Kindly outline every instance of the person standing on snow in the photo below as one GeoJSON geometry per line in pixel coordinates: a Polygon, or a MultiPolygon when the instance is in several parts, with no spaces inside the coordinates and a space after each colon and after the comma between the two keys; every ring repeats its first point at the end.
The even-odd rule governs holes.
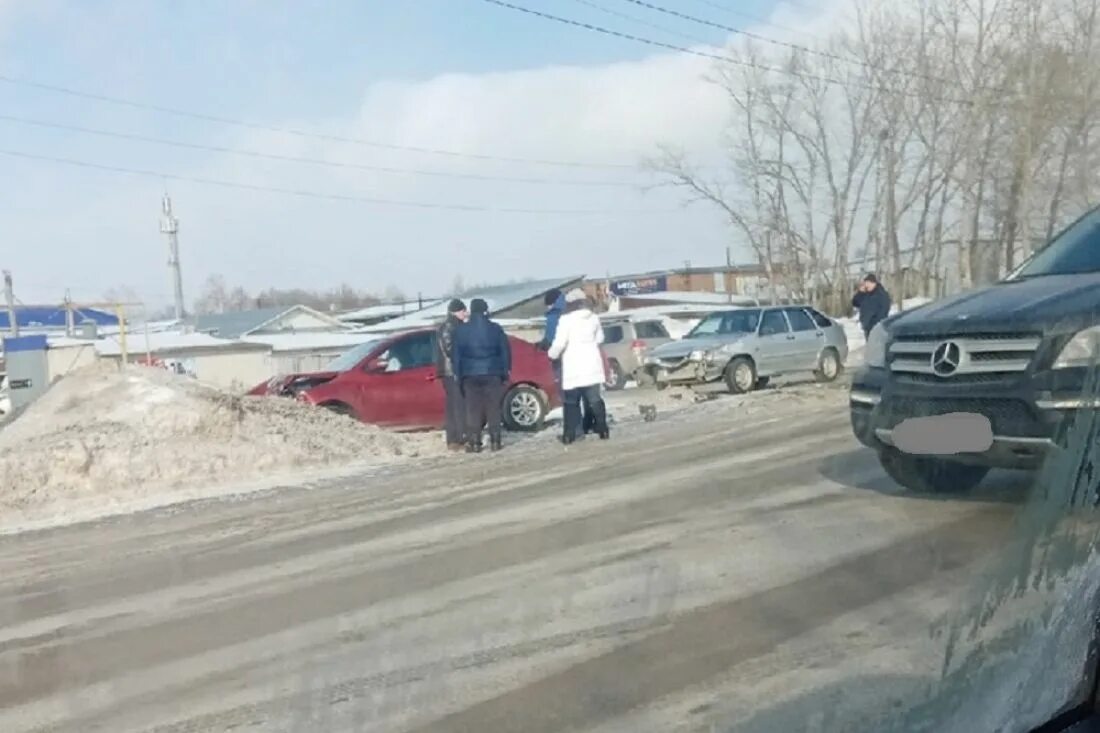
{"type": "Polygon", "coordinates": [[[603,440],[609,437],[606,410],[601,391],[606,378],[600,346],[604,337],[602,323],[590,307],[585,293],[578,288],[570,291],[565,296],[565,312],[558,321],[554,338],[548,352],[549,358],[561,360],[564,413],[563,443],[567,445],[575,441],[582,430],[581,402],[585,400],[593,417],[595,430],[603,440]]]}
{"type": "MultiPolygon", "coordinates": [[[[565,298],[561,291],[555,288],[547,292],[544,297],[544,303],[547,308],[543,338],[536,346],[544,351],[548,351],[553,343],[558,324],[565,308],[565,298]]],[[[581,398],[581,408],[582,414],[581,423],[584,435],[595,431],[594,419],[591,408],[586,399],[581,398]]],[[[550,359],[555,382],[559,394],[564,401],[564,389],[562,385],[562,367],[560,359],[550,359]]]]}
{"type": "Polygon", "coordinates": [[[461,384],[466,406],[466,452],[475,453],[482,451],[482,427],[487,424],[490,441],[490,450],[497,451],[502,448],[501,403],[511,368],[511,351],[508,338],[500,325],[489,320],[487,302],[479,298],[471,301],[469,320],[455,331],[454,350],[454,374],[461,384]]]}
{"type": "Polygon", "coordinates": [[[447,446],[452,451],[462,450],[464,442],[466,415],[461,386],[455,377],[454,364],[454,340],[457,329],[467,321],[469,314],[465,305],[460,299],[452,299],[447,306],[447,318],[437,331],[436,350],[436,376],[441,381],[445,394],[445,431],[447,446]]]}
{"type": "Polygon", "coordinates": [[[875,274],[868,272],[861,281],[852,301],[852,306],[859,311],[859,319],[866,338],[875,326],[889,316],[891,305],[891,299],[889,294],[879,282],[875,274]]]}

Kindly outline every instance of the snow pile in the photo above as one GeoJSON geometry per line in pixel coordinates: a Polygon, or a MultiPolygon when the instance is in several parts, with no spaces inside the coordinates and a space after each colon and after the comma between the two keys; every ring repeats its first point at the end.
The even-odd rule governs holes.
{"type": "Polygon", "coordinates": [[[440,450],[438,436],[395,434],[286,399],[238,397],[159,369],[131,368],[122,373],[113,367],[97,366],[67,375],[0,433],[0,519],[57,514],[82,503],[124,511],[127,504],[161,505],[195,496],[185,489],[250,481],[288,471],[355,462],[382,464],[440,450]]]}

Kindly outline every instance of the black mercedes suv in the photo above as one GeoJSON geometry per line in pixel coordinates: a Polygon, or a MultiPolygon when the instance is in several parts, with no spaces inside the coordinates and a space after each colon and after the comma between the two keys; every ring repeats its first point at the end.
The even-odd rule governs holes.
{"type": "Polygon", "coordinates": [[[1100,207],[1079,218],[1000,283],[894,315],[874,328],[868,339],[864,366],[854,374],[849,406],[853,430],[861,442],[877,451],[884,470],[903,487],[922,492],[964,491],[978,484],[992,467],[1036,469],[1080,409],[1099,406],[1094,394],[1095,366],[1100,355],[1100,207]],[[917,424],[927,434],[964,435],[959,453],[947,446],[917,449],[900,437],[913,435],[917,424]]]}

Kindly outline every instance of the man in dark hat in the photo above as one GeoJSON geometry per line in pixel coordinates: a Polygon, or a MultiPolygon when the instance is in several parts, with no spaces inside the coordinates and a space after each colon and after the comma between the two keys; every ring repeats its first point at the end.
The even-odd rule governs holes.
{"type": "Polygon", "coordinates": [[[864,333],[867,337],[874,327],[889,316],[891,305],[891,298],[874,273],[868,273],[862,279],[852,301],[852,306],[859,311],[859,319],[864,333]]]}
{"type": "Polygon", "coordinates": [[[488,425],[491,451],[501,450],[502,444],[501,405],[504,389],[508,382],[511,366],[511,352],[508,338],[501,326],[488,318],[488,304],[483,299],[473,299],[471,303],[471,314],[468,322],[456,331],[453,362],[455,374],[462,386],[466,404],[466,452],[480,452],[482,448],[482,426],[488,425]]]}
{"type": "Polygon", "coordinates": [[[446,399],[445,422],[446,439],[448,448],[453,451],[461,450],[465,442],[465,423],[466,417],[464,401],[461,386],[455,377],[454,362],[454,347],[456,330],[467,321],[469,315],[465,304],[460,299],[452,299],[447,306],[448,316],[437,331],[436,362],[436,375],[442,383],[446,399]]]}

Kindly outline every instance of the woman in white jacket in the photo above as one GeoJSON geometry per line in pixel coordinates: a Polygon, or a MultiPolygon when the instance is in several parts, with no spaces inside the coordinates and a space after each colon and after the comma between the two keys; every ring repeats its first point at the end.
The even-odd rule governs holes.
{"type": "Polygon", "coordinates": [[[559,320],[555,336],[548,353],[550,360],[561,358],[564,424],[563,443],[572,443],[581,431],[581,400],[585,401],[595,420],[595,428],[601,439],[607,439],[609,435],[601,387],[605,380],[603,357],[600,349],[604,336],[601,322],[589,306],[586,295],[579,289],[574,289],[565,295],[565,312],[559,320]]]}

